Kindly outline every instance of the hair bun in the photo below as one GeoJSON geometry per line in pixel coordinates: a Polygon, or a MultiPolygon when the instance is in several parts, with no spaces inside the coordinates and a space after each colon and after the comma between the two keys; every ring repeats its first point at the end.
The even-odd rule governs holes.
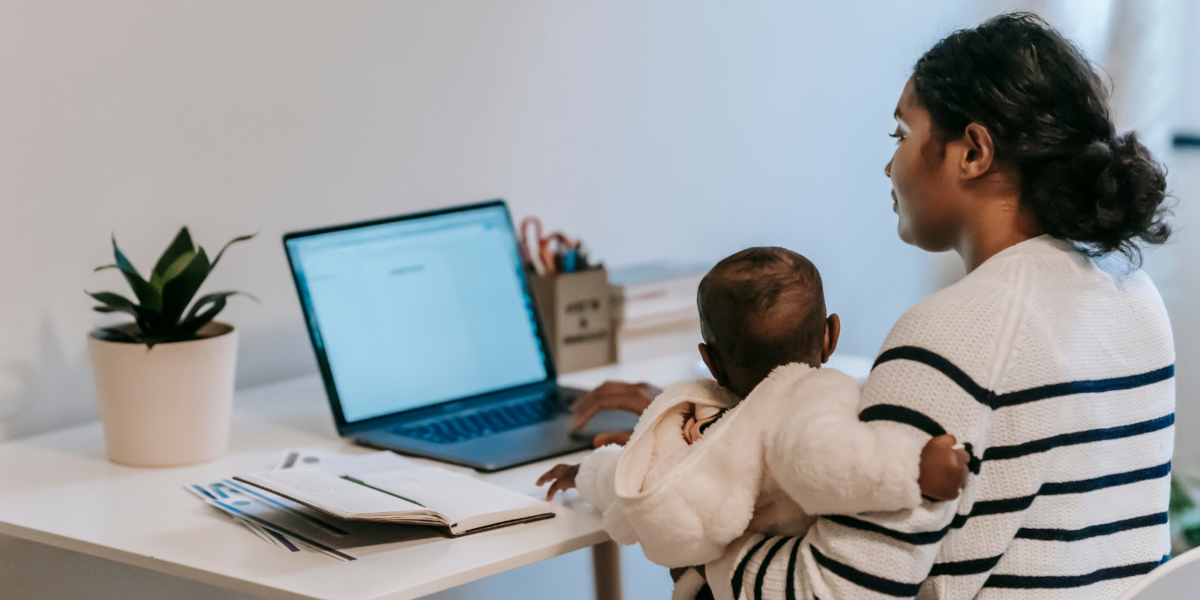
{"type": "Polygon", "coordinates": [[[1046,233],[1078,242],[1099,253],[1119,251],[1131,256],[1138,255],[1137,240],[1153,244],[1162,244],[1170,236],[1170,226],[1164,221],[1169,212],[1163,205],[1166,194],[1166,173],[1132,131],[1109,139],[1092,141],[1072,156],[1061,159],[1041,159],[1039,164],[1028,164],[1028,179],[1023,182],[1024,196],[1043,209],[1037,216],[1041,227],[1046,233]]]}

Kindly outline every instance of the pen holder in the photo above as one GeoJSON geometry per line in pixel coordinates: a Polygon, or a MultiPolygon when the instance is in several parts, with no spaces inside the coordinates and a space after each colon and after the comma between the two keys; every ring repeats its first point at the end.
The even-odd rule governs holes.
{"type": "Polygon", "coordinates": [[[617,351],[612,294],[606,269],[602,267],[580,272],[544,276],[529,274],[534,294],[558,372],[563,373],[616,363],[617,351]]]}

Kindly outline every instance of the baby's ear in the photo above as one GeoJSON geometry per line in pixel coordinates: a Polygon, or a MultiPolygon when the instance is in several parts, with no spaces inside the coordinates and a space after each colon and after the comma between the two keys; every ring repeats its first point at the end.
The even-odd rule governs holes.
{"type": "Polygon", "coordinates": [[[719,385],[723,387],[728,387],[728,377],[719,353],[713,348],[704,343],[700,343],[698,348],[702,358],[710,373],[719,385]]]}
{"type": "Polygon", "coordinates": [[[836,313],[832,313],[827,318],[825,324],[825,330],[821,354],[821,363],[823,364],[827,362],[836,349],[840,334],[840,319],[836,313]]]}

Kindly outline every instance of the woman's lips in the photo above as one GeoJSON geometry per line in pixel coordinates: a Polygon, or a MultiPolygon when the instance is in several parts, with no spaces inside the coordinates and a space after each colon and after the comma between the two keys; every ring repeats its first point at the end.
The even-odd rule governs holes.
{"type": "Polygon", "coordinates": [[[894,190],[891,191],[891,196],[893,200],[893,211],[897,213],[898,207],[898,200],[896,196],[896,194],[894,190]]]}

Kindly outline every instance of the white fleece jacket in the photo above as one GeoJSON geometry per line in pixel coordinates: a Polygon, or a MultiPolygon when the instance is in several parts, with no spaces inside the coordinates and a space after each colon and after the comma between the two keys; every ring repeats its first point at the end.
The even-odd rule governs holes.
{"type": "Polygon", "coordinates": [[[910,508],[920,504],[919,457],[926,438],[903,430],[875,428],[858,420],[860,388],[851,377],[833,369],[814,369],[801,363],[779,367],[740,403],[712,380],[684,382],[666,389],[642,415],[626,448],[604,446],[583,461],[576,480],[581,495],[603,514],[606,530],[620,544],[640,543],[647,558],[660,565],[673,567],[703,564],[721,556],[727,544],[747,532],[802,536],[816,514],[842,514],[910,508]],[[680,431],[690,403],[730,408],[694,446],[685,442],[680,431]]]}

